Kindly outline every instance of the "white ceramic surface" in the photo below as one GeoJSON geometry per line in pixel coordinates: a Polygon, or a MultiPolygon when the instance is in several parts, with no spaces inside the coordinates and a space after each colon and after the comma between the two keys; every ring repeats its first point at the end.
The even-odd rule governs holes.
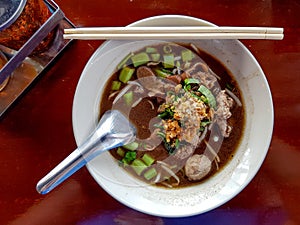
{"type": "MultiPolygon", "coordinates": [[[[258,171],[267,153],[272,136],[273,122],[273,107],[271,95],[268,84],[263,72],[255,58],[238,40],[199,40],[192,42],[198,47],[219,59],[234,75],[242,90],[246,111],[246,129],[243,140],[233,159],[222,170],[202,184],[192,187],[177,189],[165,189],[147,185],[128,175],[113,159],[108,152],[91,161],[87,166],[90,173],[103,189],[116,199],[129,207],[148,214],[167,217],[179,217],[195,215],[211,210],[225,203],[238,194],[252,179],[258,171]]],[[[96,51],[87,64],[78,83],[73,104],[73,126],[75,138],[78,145],[83,142],[89,133],[97,125],[99,110],[99,103],[103,88],[108,77],[113,71],[117,63],[130,51],[136,50],[154,41],[107,41],[96,51]]],[[[177,26],[181,25],[190,26],[197,25],[214,26],[210,23],[196,18],[174,15],[168,15],[149,18],[136,22],[132,26],[177,26]]]]}

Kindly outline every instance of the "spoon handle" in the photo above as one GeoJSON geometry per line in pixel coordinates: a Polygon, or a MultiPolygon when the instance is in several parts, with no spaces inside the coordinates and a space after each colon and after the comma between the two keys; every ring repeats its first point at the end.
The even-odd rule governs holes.
{"type": "Polygon", "coordinates": [[[75,150],[66,158],[61,162],[51,171],[44,177],[39,181],[36,187],[37,191],[42,194],[46,194],[57,186],[85,165],[91,160],[105,151],[127,144],[133,141],[135,137],[136,130],[122,114],[115,110],[107,111],[102,117],[98,125],[93,133],[88,137],[86,141],[75,150]]]}
{"type": "Polygon", "coordinates": [[[55,167],[55,168],[39,181],[36,187],[37,191],[41,194],[46,194],[49,192],[65,180],[74,173],[84,166],[87,162],[82,156],[81,152],[77,149],[76,149],[66,158],[55,167]]]}

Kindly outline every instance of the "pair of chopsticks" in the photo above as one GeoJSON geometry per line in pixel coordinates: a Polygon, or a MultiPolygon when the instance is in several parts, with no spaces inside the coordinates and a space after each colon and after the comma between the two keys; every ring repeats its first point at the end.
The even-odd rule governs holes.
{"type": "Polygon", "coordinates": [[[281,40],[283,39],[283,28],[271,27],[231,27],[227,26],[223,27],[197,26],[181,26],[177,27],[94,27],[76,28],[64,29],[64,39],[71,39],[94,40],[100,40],[117,39],[121,40],[132,39],[258,39],[281,40]]]}

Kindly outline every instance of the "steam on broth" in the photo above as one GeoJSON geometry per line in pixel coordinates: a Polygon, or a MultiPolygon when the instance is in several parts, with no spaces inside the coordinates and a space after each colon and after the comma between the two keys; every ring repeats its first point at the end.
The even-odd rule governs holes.
{"type": "Polygon", "coordinates": [[[164,43],[151,46],[147,46],[138,51],[131,53],[121,61],[115,73],[111,75],[101,99],[100,110],[101,114],[110,109],[117,109],[124,113],[137,128],[137,137],[134,142],[122,147],[109,151],[123,168],[133,175],[148,183],[166,187],[182,187],[201,182],[213,175],[218,171],[232,158],[242,136],[244,124],[244,110],[241,100],[241,93],[236,82],[224,66],[215,59],[197,48],[193,44],[187,45],[172,43],[164,43]]]}

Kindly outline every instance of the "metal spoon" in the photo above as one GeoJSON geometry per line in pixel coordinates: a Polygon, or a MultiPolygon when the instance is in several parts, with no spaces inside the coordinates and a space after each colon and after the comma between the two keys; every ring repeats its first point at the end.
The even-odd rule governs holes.
{"type": "Polygon", "coordinates": [[[100,154],[108,150],[127,144],[131,142],[135,139],[136,130],[134,126],[127,120],[123,114],[116,110],[112,110],[106,112],[102,117],[94,132],[90,135],[84,143],[75,150],[66,158],[44,177],[38,182],[36,188],[39,193],[44,194],[49,192],[86,164],[88,162],[100,154]]]}

